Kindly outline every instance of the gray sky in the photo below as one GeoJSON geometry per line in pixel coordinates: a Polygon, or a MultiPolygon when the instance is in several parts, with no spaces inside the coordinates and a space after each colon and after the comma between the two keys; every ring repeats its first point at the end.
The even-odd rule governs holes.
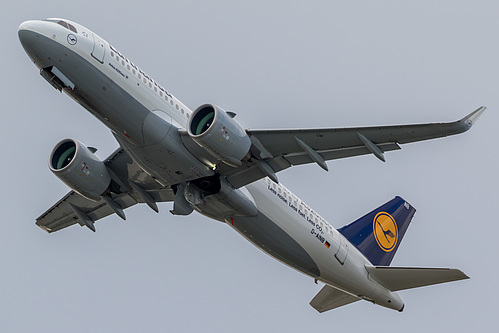
{"type": "Polygon", "coordinates": [[[5,5],[0,20],[4,74],[0,84],[2,115],[0,135],[3,142],[0,251],[1,268],[0,307],[0,332],[104,332],[165,331],[178,332],[355,331],[386,332],[386,328],[415,332],[441,330],[459,332],[478,331],[497,326],[497,262],[499,224],[497,220],[499,158],[497,154],[499,93],[499,3],[495,1],[306,1],[255,1],[240,3],[233,1],[65,1],[33,2],[22,0],[5,5]],[[310,279],[267,256],[225,225],[194,214],[188,217],[172,217],[169,204],[160,204],[160,215],[144,206],[129,208],[126,223],[114,216],[96,223],[97,234],[77,226],[49,235],[34,225],[34,219],[69,190],[47,168],[48,153],[59,140],[70,136],[99,149],[98,155],[103,159],[118,146],[107,129],[66,95],[58,93],[40,77],[17,40],[17,27],[23,20],[62,16],[80,23],[101,35],[192,109],[208,101],[239,114],[237,120],[247,128],[335,127],[423,122],[455,121],[483,104],[489,108],[473,129],[464,135],[404,146],[401,151],[386,154],[387,164],[368,156],[329,162],[329,174],[314,165],[297,167],[279,174],[279,180],[338,228],[399,194],[419,209],[391,265],[460,267],[472,280],[400,292],[407,306],[402,314],[362,301],[321,315],[307,304],[320,288],[310,279]]]}

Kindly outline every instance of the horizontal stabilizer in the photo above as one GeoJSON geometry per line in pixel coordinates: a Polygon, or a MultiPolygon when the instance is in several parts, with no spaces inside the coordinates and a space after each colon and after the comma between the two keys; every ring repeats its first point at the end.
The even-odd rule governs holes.
{"type": "Polygon", "coordinates": [[[457,269],[443,268],[425,268],[403,267],[371,266],[365,266],[370,275],[377,281],[391,291],[395,291],[415,288],[425,286],[466,279],[470,278],[461,271],[457,269]]]}
{"type": "Polygon", "coordinates": [[[325,285],[317,295],[311,300],[310,305],[319,312],[323,312],[346,305],[360,300],[360,298],[355,297],[337,289],[327,285],[325,285]]]}

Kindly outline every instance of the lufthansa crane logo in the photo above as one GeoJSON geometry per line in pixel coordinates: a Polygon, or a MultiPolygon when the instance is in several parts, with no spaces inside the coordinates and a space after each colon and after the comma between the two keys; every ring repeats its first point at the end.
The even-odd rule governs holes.
{"type": "Polygon", "coordinates": [[[72,34],[68,34],[67,39],[68,43],[71,45],[75,45],[77,42],[77,38],[76,36],[72,34]]]}
{"type": "Polygon", "coordinates": [[[386,252],[390,252],[394,249],[397,243],[398,237],[398,230],[397,225],[393,217],[389,214],[385,212],[379,212],[375,217],[373,223],[373,230],[375,238],[380,248],[386,252]]]}

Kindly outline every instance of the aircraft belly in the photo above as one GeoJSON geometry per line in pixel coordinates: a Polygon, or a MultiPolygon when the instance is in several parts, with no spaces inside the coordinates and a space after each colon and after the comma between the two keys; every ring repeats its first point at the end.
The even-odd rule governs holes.
{"type": "Polygon", "coordinates": [[[233,227],[246,238],[256,246],[271,256],[295,269],[315,278],[319,277],[321,273],[318,266],[302,246],[274,222],[262,213],[260,211],[256,217],[238,217],[232,219],[233,227]]]}
{"type": "Polygon", "coordinates": [[[349,256],[342,264],[335,256],[339,249],[339,238],[330,236],[335,232],[320,234],[326,239],[322,242],[312,230],[316,230],[308,220],[293,209],[290,204],[283,201],[283,196],[279,197],[269,189],[269,183],[267,179],[262,179],[246,186],[253,197],[259,210],[259,214],[256,218],[244,220],[245,235],[240,229],[240,219],[233,218],[233,225],[251,241],[271,255],[304,273],[320,280],[325,283],[351,292],[356,295],[364,295],[373,293],[373,285],[367,281],[368,276],[364,266],[367,262],[355,249],[351,249],[349,256]],[[310,269],[303,269],[303,264],[296,264],[305,258],[314,264],[313,268],[321,273],[315,275],[311,273],[310,269]],[[268,249],[272,246],[278,247],[282,254],[280,256],[288,260],[283,260],[268,249]],[[285,243],[271,238],[281,237],[280,233],[285,234],[290,240],[285,243]],[[307,255],[297,256],[296,253],[303,253],[307,255]],[[250,221],[256,225],[250,226],[250,221]],[[262,247],[257,242],[264,243],[262,247]],[[261,222],[262,216],[265,221],[261,222]],[[270,246],[265,243],[271,242],[270,246]]]}

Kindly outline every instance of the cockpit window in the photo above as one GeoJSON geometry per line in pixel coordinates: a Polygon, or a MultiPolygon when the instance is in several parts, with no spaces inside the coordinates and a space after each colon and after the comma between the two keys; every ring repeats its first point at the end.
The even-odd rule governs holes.
{"type": "Polygon", "coordinates": [[[76,28],[72,25],[67,23],[67,22],[61,20],[60,19],[57,23],[62,26],[76,33],[77,33],[77,32],[76,28]]]}
{"type": "Polygon", "coordinates": [[[68,24],[64,21],[61,20],[57,22],[58,24],[68,29],[69,29],[68,24]]]}

